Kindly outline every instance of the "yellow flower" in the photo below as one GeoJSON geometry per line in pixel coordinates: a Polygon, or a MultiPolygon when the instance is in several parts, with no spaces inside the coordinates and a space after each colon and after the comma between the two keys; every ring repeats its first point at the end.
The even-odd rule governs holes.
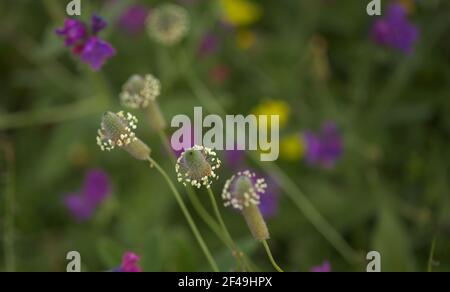
{"type": "MultiPolygon", "coordinates": [[[[281,128],[285,127],[289,118],[290,113],[290,109],[288,104],[285,102],[281,100],[269,100],[260,104],[253,109],[253,114],[257,116],[262,115],[278,115],[279,117],[279,124],[280,128],[281,128]]],[[[268,121],[268,125],[270,128],[270,123],[271,119],[269,117],[268,121]]]]}
{"type": "Polygon", "coordinates": [[[254,44],[256,40],[256,36],[255,35],[251,30],[247,29],[239,29],[236,35],[236,43],[238,47],[239,48],[243,50],[247,50],[251,48],[254,44]]]}
{"type": "Polygon", "coordinates": [[[282,139],[280,145],[280,156],[281,158],[286,160],[295,161],[299,160],[303,157],[304,153],[304,145],[302,140],[298,134],[292,134],[282,139]]]}
{"type": "Polygon", "coordinates": [[[262,14],[262,10],[258,5],[250,1],[246,0],[221,0],[221,2],[224,14],[224,20],[230,23],[235,26],[244,26],[249,25],[259,20],[262,14]]]}

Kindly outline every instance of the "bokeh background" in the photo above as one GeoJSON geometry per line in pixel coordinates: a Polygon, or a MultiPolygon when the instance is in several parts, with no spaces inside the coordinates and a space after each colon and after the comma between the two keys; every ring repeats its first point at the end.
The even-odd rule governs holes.
{"type": "MultiPolygon", "coordinates": [[[[117,268],[125,251],[132,251],[140,257],[139,265],[145,271],[208,271],[209,266],[169,190],[159,174],[146,163],[133,160],[125,151],[101,152],[95,141],[102,112],[123,110],[118,97],[123,83],[133,74],[152,74],[161,80],[162,91],[157,100],[167,121],[177,114],[192,115],[194,106],[203,106],[205,112],[216,113],[222,110],[230,114],[273,113],[281,116],[281,154],[275,165],[254,162],[249,156],[237,159],[223,152],[218,153],[224,162],[219,179],[212,186],[218,196],[226,179],[238,168],[250,168],[274,182],[267,221],[271,234],[270,244],[276,260],[286,271],[310,271],[314,266],[330,265],[332,271],[365,271],[367,251],[380,251],[383,271],[450,271],[450,198],[449,194],[450,136],[450,3],[444,0],[402,1],[383,0],[383,17],[369,17],[365,11],[369,1],[353,0],[226,0],[170,1],[187,9],[190,17],[189,33],[178,43],[168,47],[149,38],[143,19],[164,1],[82,1],[82,14],[78,19],[88,23],[94,12],[109,23],[99,36],[115,48],[116,54],[97,72],[81,61],[55,32],[66,20],[65,5],[70,1],[50,0],[7,0],[0,3],[0,245],[0,271],[66,271],[66,252],[73,250],[80,251],[83,271],[103,271],[117,268]],[[387,18],[388,7],[393,4],[403,6],[406,21],[417,29],[418,35],[411,42],[409,51],[396,49],[395,43],[408,37],[397,31],[393,42],[378,40],[373,31],[376,22],[387,18]],[[67,197],[82,196],[93,170],[106,174],[104,198],[80,220],[68,207],[67,197]],[[139,8],[126,17],[135,4],[139,8]]],[[[233,237],[263,272],[273,270],[261,246],[253,240],[241,216],[229,209],[220,208],[233,237]]],[[[186,202],[221,269],[227,271],[237,269],[228,249],[197,215],[186,197],[186,202]]],[[[153,157],[175,178],[174,168],[157,135],[140,111],[131,111],[140,118],[138,136],[152,147],[153,157]]],[[[212,212],[205,189],[197,194],[207,210],[212,212]]]]}

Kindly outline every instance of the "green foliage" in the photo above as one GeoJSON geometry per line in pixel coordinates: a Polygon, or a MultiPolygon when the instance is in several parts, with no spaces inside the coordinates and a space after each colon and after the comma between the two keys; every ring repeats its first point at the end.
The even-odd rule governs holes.
{"type": "MultiPolygon", "coordinates": [[[[212,94],[210,109],[220,104],[228,113],[247,115],[259,103],[268,99],[280,99],[288,104],[291,112],[288,124],[281,132],[281,137],[310,128],[317,129],[324,120],[336,121],[342,133],[345,146],[344,155],[333,169],[321,169],[300,161],[278,160],[277,165],[299,186],[313,205],[360,257],[350,264],[311,223],[286,194],[286,190],[281,191],[278,214],[267,221],[271,236],[270,246],[277,261],[286,271],[306,271],[328,259],[334,271],[365,271],[365,254],[372,249],[381,252],[382,271],[423,271],[427,269],[432,241],[437,237],[432,266],[433,271],[450,271],[450,149],[449,145],[450,129],[450,2],[445,0],[418,1],[410,19],[419,26],[421,35],[413,54],[407,56],[372,43],[367,33],[373,20],[365,14],[365,1],[257,0],[264,12],[263,18],[248,27],[256,36],[256,44],[249,51],[238,48],[234,34],[220,32],[217,1],[206,0],[186,8],[192,16],[191,33],[177,46],[166,48],[154,42],[144,33],[132,37],[120,31],[115,21],[124,7],[133,2],[139,2],[151,7],[162,1],[117,1],[121,5],[110,9],[101,1],[84,1],[82,20],[88,20],[94,10],[107,19],[110,25],[103,35],[119,52],[97,74],[80,62],[54,33],[54,28],[62,26],[65,16],[64,0],[29,1],[1,1],[0,8],[0,248],[0,270],[11,269],[5,252],[11,250],[7,216],[14,216],[13,245],[16,271],[65,271],[67,251],[74,250],[81,252],[83,271],[104,271],[119,267],[123,251],[132,250],[141,256],[141,266],[146,271],[206,271],[210,268],[168,188],[159,174],[146,163],[134,160],[124,151],[101,152],[94,141],[103,112],[122,110],[118,97],[122,84],[133,74],[151,73],[161,79],[162,91],[158,99],[165,117],[169,120],[176,114],[192,115],[194,105],[207,107],[202,96],[212,94]],[[62,202],[64,195],[79,190],[86,171],[92,168],[101,168],[109,174],[113,188],[110,198],[102,204],[89,221],[79,224],[70,217],[62,202]],[[220,50],[211,56],[198,57],[197,47],[202,35],[211,30],[215,30],[221,40],[220,50]],[[324,55],[318,59],[328,67],[328,78],[321,78],[316,69],[317,58],[310,49],[317,38],[327,43],[324,55]],[[231,75],[222,84],[212,80],[210,72],[217,65],[226,65],[231,75]],[[8,164],[6,144],[13,146],[13,164],[8,164]],[[11,209],[6,193],[14,191],[15,209],[11,209]]],[[[252,240],[240,214],[222,208],[222,214],[234,238],[260,270],[273,271],[261,246],[252,240]]],[[[235,262],[230,252],[187,203],[202,234],[222,270],[233,270],[235,262]]],[[[137,135],[152,148],[152,155],[174,179],[175,171],[159,140],[142,113],[134,112],[140,120],[137,135]]],[[[217,195],[232,171],[224,167],[213,187],[217,195]]],[[[199,192],[201,203],[213,214],[206,193],[199,192]]],[[[265,172],[247,159],[246,166],[265,172]]]]}

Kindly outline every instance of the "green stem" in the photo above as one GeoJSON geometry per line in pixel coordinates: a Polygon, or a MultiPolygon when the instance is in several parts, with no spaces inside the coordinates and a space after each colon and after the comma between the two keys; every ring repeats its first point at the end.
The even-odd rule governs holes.
{"type": "MultiPolygon", "coordinates": [[[[239,264],[240,264],[240,257],[242,256],[247,264],[247,269],[251,272],[250,262],[234,243],[230,236],[228,231],[222,221],[221,223],[222,227],[218,225],[208,212],[207,212],[198,198],[195,191],[189,185],[186,188],[188,195],[190,201],[195,210],[200,217],[225,245],[233,251],[239,264]],[[222,230],[226,230],[223,233],[222,230]]],[[[175,157],[171,147],[168,141],[170,141],[163,129],[158,130],[158,134],[163,145],[173,164],[177,163],[175,157]]],[[[220,216],[219,223],[221,220],[220,216]]]]}
{"type": "Polygon", "coordinates": [[[56,106],[51,108],[39,109],[14,113],[8,113],[0,116],[0,130],[42,125],[44,124],[57,123],[69,120],[78,119],[78,118],[103,111],[106,107],[106,103],[99,103],[98,99],[92,98],[88,98],[72,104],[60,106],[56,106]]]}
{"type": "Polygon", "coordinates": [[[435,250],[437,238],[437,236],[434,236],[432,243],[430,252],[428,261],[428,265],[427,270],[428,272],[432,272],[433,268],[433,264],[434,260],[433,261],[435,250]]]}
{"type": "Polygon", "coordinates": [[[268,244],[266,240],[263,240],[262,243],[265,249],[269,259],[274,268],[279,272],[283,272],[283,271],[278,265],[275,261],[273,257],[268,244]]]}
{"type": "Polygon", "coordinates": [[[150,157],[148,157],[148,160],[164,178],[168,184],[174,195],[193,233],[199,244],[209,263],[211,267],[214,272],[218,272],[219,271],[218,267],[200,233],[198,230],[196,225],[187,208],[184,203],[180,194],[170,178],[167,173],[163,170],[161,166],[157,163],[150,157]]]}
{"type": "Polygon", "coordinates": [[[209,188],[211,187],[207,188],[207,192],[208,192],[211,203],[217,219],[222,229],[223,234],[224,232],[225,237],[227,237],[230,242],[233,242],[232,238],[226,226],[222,217],[216,200],[213,192],[211,188],[209,188]]]}
{"type": "MultiPolygon", "coordinates": [[[[215,234],[226,244],[226,239],[221,232],[220,227],[214,220],[211,216],[205,209],[199,200],[195,192],[189,185],[186,189],[191,203],[196,211],[202,219],[215,234]]],[[[158,134],[163,145],[165,149],[173,164],[175,165],[176,159],[171,147],[170,148],[169,140],[164,130],[158,130],[158,134]]]]}
{"type": "Polygon", "coordinates": [[[262,163],[256,158],[252,156],[255,162],[259,164],[261,168],[265,169],[268,173],[278,181],[281,188],[283,188],[289,198],[293,201],[296,206],[304,215],[309,221],[336,250],[351,264],[359,262],[360,259],[356,253],[339,233],[323,216],[315,207],[311,201],[293,181],[274,163],[262,163]]]}
{"type": "MultiPolygon", "coordinates": [[[[217,219],[221,227],[223,233],[228,242],[228,244],[232,250],[237,260],[239,265],[243,264],[241,261],[241,257],[244,258],[243,254],[239,249],[237,245],[232,238],[230,233],[222,217],[216,200],[213,192],[210,186],[207,190],[214,211],[217,219]]],[[[245,259],[242,259],[247,268],[249,268],[248,264],[245,263],[245,259]]]]}

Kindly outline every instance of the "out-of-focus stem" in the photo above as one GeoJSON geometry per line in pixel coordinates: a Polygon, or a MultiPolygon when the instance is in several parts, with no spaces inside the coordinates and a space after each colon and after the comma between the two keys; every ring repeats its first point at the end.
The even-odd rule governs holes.
{"type": "Polygon", "coordinates": [[[244,255],[239,249],[237,245],[232,238],[230,233],[222,217],[216,200],[213,192],[211,188],[208,188],[208,192],[210,199],[212,205],[216,216],[218,220],[222,230],[222,232],[228,242],[229,247],[231,248],[237,260],[239,265],[243,265],[244,267],[245,265],[248,270],[250,268],[246,262],[245,256],[244,255]],[[241,260],[242,257],[242,262],[241,260]]]}
{"type": "Polygon", "coordinates": [[[170,178],[166,172],[162,168],[159,164],[150,157],[148,157],[148,161],[150,162],[151,166],[155,167],[158,172],[162,175],[168,184],[178,203],[192,231],[199,244],[209,263],[213,271],[218,272],[219,270],[217,265],[199,231],[193,219],[184,203],[182,198],[180,194],[170,178]]]}
{"type": "MultiPolygon", "coordinates": [[[[223,228],[217,224],[210,214],[206,211],[192,187],[188,186],[186,188],[188,195],[190,201],[195,210],[200,217],[207,225],[218,237],[226,246],[232,250],[239,264],[242,255],[244,261],[248,264],[246,264],[248,270],[252,270],[250,261],[243,254],[234,242],[232,241],[231,236],[227,236],[226,233],[222,232],[223,228]]],[[[169,139],[163,129],[158,130],[158,134],[163,145],[168,155],[173,163],[174,165],[176,162],[175,155],[169,143],[169,139]]]]}
{"type": "Polygon", "coordinates": [[[48,108],[25,111],[14,113],[9,113],[0,115],[0,130],[19,128],[26,127],[38,126],[46,124],[57,123],[80,118],[91,114],[95,114],[104,111],[107,107],[105,103],[99,103],[99,100],[94,98],[88,98],[72,104],[48,108]]]}

